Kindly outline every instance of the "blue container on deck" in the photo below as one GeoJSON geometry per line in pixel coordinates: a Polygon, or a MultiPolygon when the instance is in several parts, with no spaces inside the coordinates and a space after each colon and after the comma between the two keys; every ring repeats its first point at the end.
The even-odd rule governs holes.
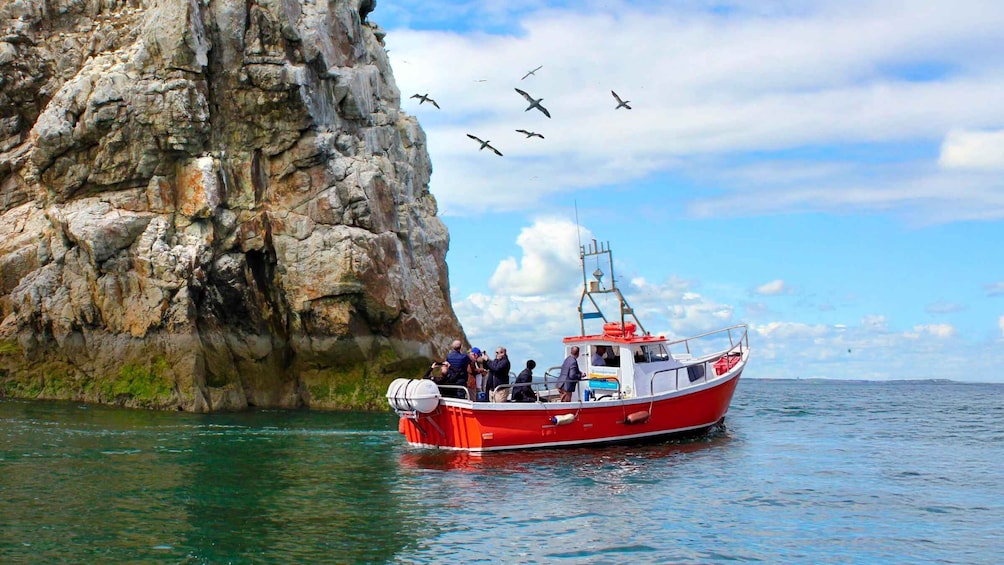
{"type": "Polygon", "coordinates": [[[476,397],[478,402],[485,402],[488,400],[487,396],[487,392],[478,392],[476,397]]]}

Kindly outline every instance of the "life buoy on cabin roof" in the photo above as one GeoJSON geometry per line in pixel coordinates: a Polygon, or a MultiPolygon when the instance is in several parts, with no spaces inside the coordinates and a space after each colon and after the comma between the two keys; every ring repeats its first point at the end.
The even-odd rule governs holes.
{"type": "Polygon", "coordinates": [[[610,322],[603,325],[604,335],[615,337],[630,337],[634,336],[637,326],[631,322],[622,323],[618,322],[610,322]]]}

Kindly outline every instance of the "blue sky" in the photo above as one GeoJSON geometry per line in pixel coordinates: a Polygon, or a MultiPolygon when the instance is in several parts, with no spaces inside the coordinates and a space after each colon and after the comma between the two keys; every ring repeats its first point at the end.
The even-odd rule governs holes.
{"type": "Polygon", "coordinates": [[[506,344],[517,365],[529,357],[546,367],[561,362],[561,337],[577,333],[579,291],[578,241],[597,239],[613,247],[619,285],[652,333],[681,337],[740,322],[749,324],[754,355],[747,377],[864,379],[943,378],[964,381],[1004,381],[1004,18],[1004,3],[967,1],[730,2],[502,1],[380,0],[369,19],[383,28],[404,111],[420,119],[433,165],[431,188],[451,235],[449,266],[453,304],[471,342],[483,348],[506,344]],[[527,107],[515,87],[543,99],[551,118],[527,107]],[[505,157],[479,149],[468,133],[490,141],[505,157]],[[428,92],[442,110],[408,97],[428,92]],[[611,89],[634,107],[616,111],[611,89]],[[545,138],[526,139],[516,128],[540,132],[545,138]]]}

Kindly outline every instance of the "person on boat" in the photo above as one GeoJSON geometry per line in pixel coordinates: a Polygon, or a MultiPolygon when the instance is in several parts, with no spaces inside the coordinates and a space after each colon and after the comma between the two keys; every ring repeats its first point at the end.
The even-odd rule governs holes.
{"type": "Polygon", "coordinates": [[[591,359],[592,366],[605,366],[606,362],[604,356],[606,351],[606,347],[601,345],[597,345],[595,349],[591,359]]]}
{"type": "Polygon", "coordinates": [[[558,381],[559,399],[560,402],[571,402],[572,393],[576,390],[577,383],[581,380],[582,376],[577,359],[579,355],[580,351],[578,346],[571,346],[569,355],[564,361],[561,368],[558,381]]]}
{"type": "MultiPolygon", "coordinates": [[[[442,384],[466,387],[467,385],[470,360],[469,356],[461,351],[462,343],[459,339],[451,343],[451,350],[447,356],[446,363],[448,368],[447,375],[444,379],[442,384]]],[[[455,396],[461,398],[465,397],[464,391],[457,389],[447,389],[443,391],[443,395],[455,396]]]]}
{"type": "Polygon", "coordinates": [[[469,354],[468,377],[465,384],[472,400],[477,400],[477,393],[482,390],[484,376],[487,372],[483,365],[487,358],[478,347],[474,347],[469,354]]]}
{"type": "Polygon", "coordinates": [[[509,373],[511,368],[511,364],[508,358],[506,349],[502,346],[497,346],[495,359],[486,361],[484,365],[487,370],[487,375],[485,381],[485,389],[488,393],[488,400],[491,402],[506,402],[509,391],[507,388],[496,390],[497,387],[509,384],[509,373]]]}
{"type": "Polygon", "coordinates": [[[434,362],[422,377],[422,379],[430,379],[439,384],[443,383],[444,380],[448,374],[449,364],[448,362],[434,362]]]}
{"type": "Polygon", "coordinates": [[[535,361],[531,359],[526,362],[526,368],[516,377],[512,391],[511,400],[514,402],[533,402],[537,400],[536,396],[532,390],[531,384],[533,377],[532,371],[536,366],[535,361]]]}

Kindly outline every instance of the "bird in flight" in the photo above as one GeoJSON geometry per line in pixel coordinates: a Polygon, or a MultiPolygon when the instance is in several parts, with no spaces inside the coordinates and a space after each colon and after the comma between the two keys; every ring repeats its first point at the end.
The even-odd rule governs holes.
{"type": "Polygon", "coordinates": [[[531,109],[536,108],[549,118],[551,118],[551,116],[547,109],[543,107],[540,103],[543,99],[541,98],[535,99],[526,92],[516,88],[515,91],[523,96],[530,104],[525,111],[529,111],[531,109]]]}
{"type": "Polygon", "coordinates": [[[630,101],[625,101],[620,98],[617,93],[612,90],[611,89],[611,93],[616,100],[618,104],[615,108],[615,110],[623,107],[629,110],[632,109],[629,105],[630,101]]]}
{"type": "Polygon", "coordinates": [[[467,134],[467,138],[468,137],[476,141],[481,144],[479,151],[487,148],[491,150],[499,156],[503,156],[503,154],[497,149],[490,145],[490,141],[481,140],[481,139],[471,134],[467,134]]]}
{"type": "Polygon", "coordinates": [[[525,134],[527,138],[536,137],[540,137],[538,138],[544,139],[544,136],[538,133],[521,129],[517,129],[514,131],[525,134]]]}
{"type": "Polygon", "coordinates": [[[428,96],[428,94],[424,94],[420,95],[418,94],[414,94],[409,98],[415,98],[419,99],[419,103],[420,105],[425,102],[429,102],[433,105],[438,109],[440,109],[440,107],[436,101],[428,96]]]}
{"type": "Polygon", "coordinates": [[[522,80],[532,75],[535,75],[536,71],[540,70],[542,68],[542,64],[534,69],[526,73],[521,79],[522,80]]]}

